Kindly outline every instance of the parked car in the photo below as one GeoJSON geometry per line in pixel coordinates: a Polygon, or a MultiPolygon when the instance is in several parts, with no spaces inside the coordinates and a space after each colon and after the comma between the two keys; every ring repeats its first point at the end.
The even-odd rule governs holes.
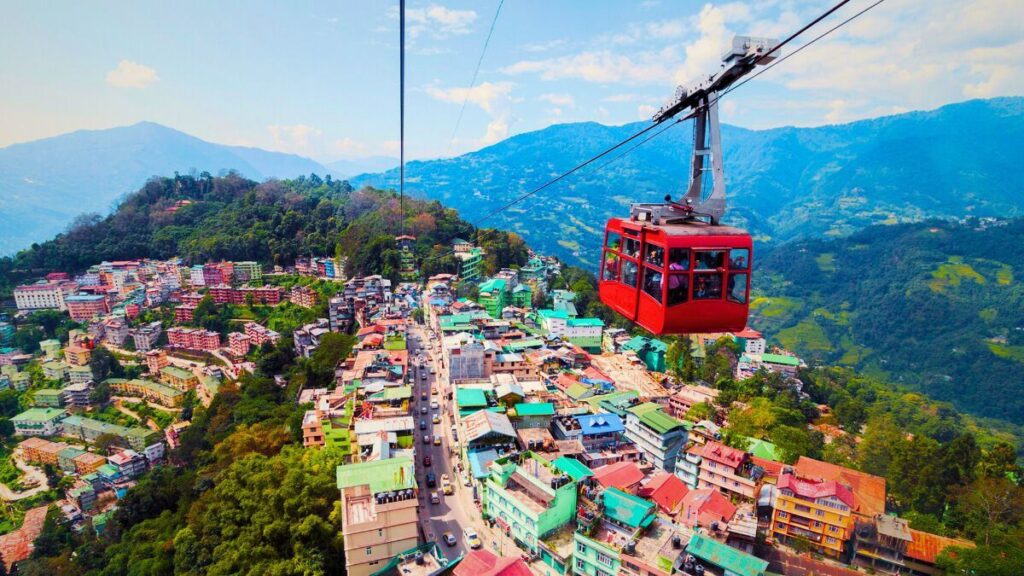
{"type": "Polygon", "coordinates": [[[473,528],[466,528],[464,531],[465,540],[467,545],[472,549],[477,549],[482,547],[482,542],[476,532],[473,528]]]}
{"type": "Polygon", "coordinates": [[[432,421],[435,424],[440,424],[441,420],[440,415],[436,412],[433,416],[432,421]]]}
{"type": "Polygon", "coordinates": [[[433,438],[433,443],[435,446],[439,446],[442,444],[442,440],[440,436],[436,434],[433,438]]]}
{"type": "Polygon", "coordinates": [[[446,544],[451,547],[456,545],[457,541],[454,535],[451,531],[447,531],[443,533],[443,539],[446,544]]]}
{"type": "Polygon", "coordinates": [[[461,475],[461,480],[464,486],[470,487],[472,484],[469,476],[466,472],[462,472],[461,475]]]}
{"type": "Polygon", "coordinates": [[[431,504],[438,504],[440,503],[440,499],[439,495],[437,491],[432,491],[430,495],[430,498],[431,504]]]}
{"type": "Polygon", "coordinates": [[[430,455],[425,455],[423,458],[423,463],[425,467],[430,467],[432,464],[432,459],[430,455]]]}
{"type": "Polygon", "coordinates": [[[436,400],[432,400],[430,403],[430,408],[434,410],[438,410],[439,408],[439,402],[436,400]]]}
{"type": "Polygon", "coordinates": [[[449,495],[454,494],[454,487],[450,480],[448,474],[442,474],[441,479],[441,487],[444,494],[449,495]]]}

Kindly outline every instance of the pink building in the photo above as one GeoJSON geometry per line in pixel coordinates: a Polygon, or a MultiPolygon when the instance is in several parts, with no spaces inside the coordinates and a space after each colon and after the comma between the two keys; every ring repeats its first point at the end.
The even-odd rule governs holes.
{"type": "Polygon", "coordinates": [[[201,329],[191,329],[178,327],[174,327],[167,330],[168,339],[171,346],[194,350],[203,350],[207,351],[219,349],[220,345],[220,336],[218,333],[201,329]]]}
{"type": "Polygon", "coordinates": [[[247,334],[236,332],[228,333],[228,347],[233,356],[242,357],[246,355],[250,349],[251,339],[247,334]]]}

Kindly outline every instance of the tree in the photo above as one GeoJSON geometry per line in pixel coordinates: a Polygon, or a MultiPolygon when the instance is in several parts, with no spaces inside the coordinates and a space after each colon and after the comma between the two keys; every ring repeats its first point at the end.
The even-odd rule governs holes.
{"type": "Polygon", "coordinates": [[[106,348],[102,346],[98,346],[93,351],[89,363],[94,382],[101,383],[109,378],[121,378],[124,374],[124,369],[116,357],[106,348]]]}
{"type": "Polygon", "coordinates": [[[686,414],[685,417],[688,421],[697,422],[704,420],[717,421],[718,417],[718,410],[708,400],[694,405],[686,414]]]}
{"type": "Polygon", "coordinates": [[[100,380],[95,386],[89,395],[90,402],[101,405],[106,405],[110,401],[112,394],[111,388],[109,384],[106,380],[100,380]]]}
{"type": "Polygon", "coordinates": [[[965,526],[969,534],[979,538],[986,545],[990,544],[995,532],[1006,527],[1015,525],[1024,520],[1024,489],[1015,485],[1005,478],[993,478],[983,477],[957,491],[957,505],[965,520],[965,526]]]}
{"type": "Polygon", "coordinates": [[[857,398],[847,398],[836,405],[834,412],[837,418],[844,429],[854,434],[859,433],[867,418],[867,410],[864,402],[857,398]]]}
{"type": "Polygon", "coordinates": [[[105,433],[98,436],[95,441],[94,445],[99,453],[104,454],[108,454],[111,447],[116,446],[123,447],[123,442],[120,437],[110,433],[105,433]]]}
{"type": "Polygon", "coordinates": [[[984,476],[990,478],[1007,478],[1011,476],[1024,477],[1024,471],[1017,463],[1017,455],[1012,445],[1000,441],[983,454],[980,464],[980,473],[984,476]]]}
{"type": "Polygon", "coordinates": [[[0,438],[8,439],[14,436],[15,430],[14,426],[10,419],[5,417],[0,417],[0,438]]]}

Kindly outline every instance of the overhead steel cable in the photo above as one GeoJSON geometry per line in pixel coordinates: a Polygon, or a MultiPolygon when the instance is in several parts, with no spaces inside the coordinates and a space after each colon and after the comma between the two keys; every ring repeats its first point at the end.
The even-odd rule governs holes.
{"type": "Polygon", "coordinates": [[[473,74],[469,88],[467,91],[458,116],[449,144],[449,152],[452,151],[455,139],[461,123],[469,98],[474,87],[493,32],[504,2],[504,0],[499,0],[497,8],[491,23],[480,55],[473,74]]]}
{"type": "Polygon", "coordinates": [[[405,99],[405,0],[400,0],[400,235],[404,236],[405,231],[404,186],[404,152],[405,148],[404,129],[405,109],[404,105],[405,99]]]}

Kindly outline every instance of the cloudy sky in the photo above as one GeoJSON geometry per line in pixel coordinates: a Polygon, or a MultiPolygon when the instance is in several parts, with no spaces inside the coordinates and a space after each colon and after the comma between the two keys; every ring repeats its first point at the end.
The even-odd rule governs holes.
{"type": "MultiPolygon", "coordinates": [[[[0,45],[0,147],[80,129],[100,129],[149,119],[211,141],[297,153],[323,161],[398,153],[398,1],[350,0],[323,2],[187,1],[5,2],[0,8],[4,23],[0,45]]],[[[474,90],[468,87],[499,0],[409,1],[407,16],[407,153],[414,158],[447,156],[479,148],[515,134],[563,122],[596,121],[614,125],[646,118],[670,95],[675,85],[715,69],[733,34],[783,37],[831,5],[835,0],[759,0],[707,3],[685,0],[505,0],[474,90]],[[466,113],[453,141],[456,119],[468,93],[466,113]]],[[[822,125],[936,106],[972,98],[1024,94],[1024,0],[887,0],[871,12],[723,99],[723,121],[751,128],[822,125]]],[[[855,0],[812,34],[871,4],[874,0],[855,0]]]]}

